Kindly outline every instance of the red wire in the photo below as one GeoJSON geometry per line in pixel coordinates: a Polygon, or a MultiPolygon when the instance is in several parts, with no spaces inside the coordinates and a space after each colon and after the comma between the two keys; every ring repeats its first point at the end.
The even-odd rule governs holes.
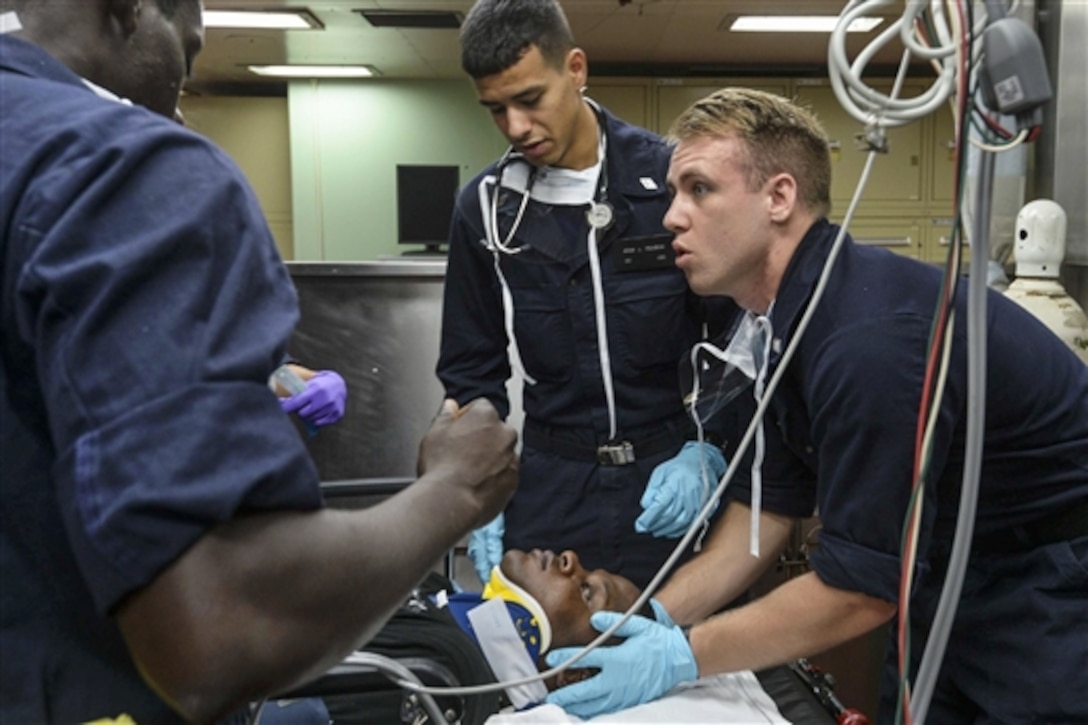
{"type": "Polygon", "coordinates": [[[1000,136],[1006,139],[1010,139],[1014,138],[1015,134],[1004,127],[995,119],[983,110],[979,109],[978,112],[980,116],[985,122],[988,127],[1000,136]]]}
{"type": "MultiPolygon", "coordinates": [[[[946,273],[947,285],[944,295],[944,302],[938,311],[933,343],[927,361],[920,403],[917,426],[911,495],[912,501],[921,482],[924,437],[938,359],[943,351],[947,317],[951,307],[950,303],[957,275],[946,273]]],[[[966,90],[966,60],[970,51],[966,43],[966,26],[962,5],[957,2],[956,9],[960,18],[961,35],[960,40],[965,52],[961,53],[958,70],[957,86],[960,124],[956,130],[957,138],[954,159],[956,172],[954,176],[954,199],[959,199],[960,187],[960,158],[962,143],[960,136],[967,107],[966,90]]],[[[900,679],[905,679],[909,670],[906,658],[906,634],[909,628],[909,589],[907,585],[913,557],[904,557],[900,576],[898,630],[897,636],[900,679]]],[[[916,531],[908,519],[905,525],[903,553],[913,551],[916,531]]],[[[911,723],[909,687],[903,690],[903,723],[907,725],[911,723]]]]}

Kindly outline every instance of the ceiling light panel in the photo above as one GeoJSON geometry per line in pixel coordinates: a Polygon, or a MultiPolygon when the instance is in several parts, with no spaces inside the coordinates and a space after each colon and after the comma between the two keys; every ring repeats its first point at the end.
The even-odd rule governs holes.
{"type": "Polygon", "coordinates": [[[379,75],[378,71],[371,66],[365,65],[249,65],[249,70],[256,74],[264,76],[288,78],[365,78],[379,75]]]}
{"type": "MultiPolygon", "coordinates": [[[[734,32],[814,32],[831,33],[839,22],[839,16],[736,16],[727,29],[734,32]]],[[[852,22],[848,28],[848,32],[868,32],[881,23],[882,19],[873,17],[859,17],[852,22]]]]}
{"type": "Polygon", "coordinates": [[[276,11],[205,10],[203,14],[205,28],[226,28],[303,30],[314,29],[322,29],[323,25],[308,10],[276,11]]]}

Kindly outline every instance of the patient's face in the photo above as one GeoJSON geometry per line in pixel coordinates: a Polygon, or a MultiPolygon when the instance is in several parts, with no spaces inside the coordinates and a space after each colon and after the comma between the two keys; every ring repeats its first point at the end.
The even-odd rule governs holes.
{"type": "Polygon", "coordinates": [[[587,644],[599,634],[590,624],[590,615],[598,610],[626,611],[639,596],[640,591],[634,583],[622,576],[601,570],[585,571],[574,551],[565,551],[557,555],[550,551],[534,550],[530,552],[511,550],[504,555],[500,565],[505,575],[513,582],[524,589],[538,601],[548,617],[552,631],[552,648],[587,644]]]}

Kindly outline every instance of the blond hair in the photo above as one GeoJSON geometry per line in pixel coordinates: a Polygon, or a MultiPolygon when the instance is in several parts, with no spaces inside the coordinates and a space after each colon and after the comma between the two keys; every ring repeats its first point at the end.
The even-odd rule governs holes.
{"type": "Polygon", "coordinates": [[[807,209],[826,216],[830,211],[830,160],[828,138],[814,114],[781,96],[748,88],[725,87],[695,102],[674,121],[668,135],[673,143],[702,138],[735,137],[743,143],[744,153],[740,162],[750,190],[756,190],[772,176],[779,173],[788,173],[796,180],[799,198],[807,209]]]}

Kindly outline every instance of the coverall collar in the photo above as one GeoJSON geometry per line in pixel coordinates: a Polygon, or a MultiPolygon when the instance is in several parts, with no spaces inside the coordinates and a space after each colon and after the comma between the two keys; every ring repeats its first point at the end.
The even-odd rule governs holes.
{"type": "MultiPolygon", "coordinates": [[[[602,108],[601,113],[608,136],[608,147],[605,160],[609,182],[608,201],[613,207],[615,216],[614,222],[600,237],[599,248],[604,250],[616,239],[621,238],[632,222],[633,206],[630,199],[656,196],[664,193],[664,179],[656,176],[654,150],[646,145],[640,137],[632,133],[607,110],[602,108]]],[[[525,212],[525,218],[518,229],[516,238],[541,253],[553,259],[576,265],[589,263],[583,240],[589,228],[583,223],[574,235],[564,223],[561,215],[557,215],[551,206],[531,202],[525,212]],[[576,244],[571,244],[572,237],[581,240],[576,244]]],[[[507,230],[517,215],[522,195],[505,189],[500,192],[499,207],[499,230],[507,230]]]]}
{"type": "Polygon", "coordinates": [[[768,360],[770,366],[776,365],[784,349],[790,334],[803,314],[815,288],[834,237],[831,224],[823,218],[816,221],[809,229],[793,254],[782,277],[773,306],[773,312],[769,314],[773,327],[773,339],[768,360]]]}

